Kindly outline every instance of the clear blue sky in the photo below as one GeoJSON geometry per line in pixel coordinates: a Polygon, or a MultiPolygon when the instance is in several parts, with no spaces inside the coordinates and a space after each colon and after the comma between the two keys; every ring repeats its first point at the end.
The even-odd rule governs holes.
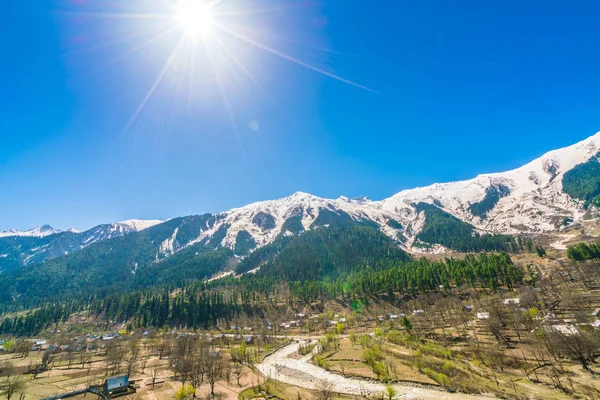
{"type": "Polygon", "coordinates": [[[197,44],[192,68],[191,33],[179,27],[151,42],[150,38],[177,20],[169,0],[103,1],[79,0],[34,2],[12,1],[3,4],[0,34],[2,46],[0,76],[0,229],[24,229],[47,222],[58,227],[88,228],[96,224],[132,218],[150,219],[219,211],[261,200],[282,197],[299,190],[326,197],[367,195],[376,200],[407,188],[514,168],[550,150],[574,143],[600,130],[600,5],[594,1],[503,1],[295,0],[226,0],[220,5],[218,18],[220,28],[212,27],[206,38],[208,50],[197,44]],[[289,57],[372,89],[375,94],[291,62],[289,57]],[[162,70],[162,79],[136,118],[132,118],[162,70]],[[182,34],[187,35],[167,68],[163,69],[182,34]],[[226,96],[236,130],[221,94],[226,96]],[[265,48],[287,54],[286,60],[265,48]]]}

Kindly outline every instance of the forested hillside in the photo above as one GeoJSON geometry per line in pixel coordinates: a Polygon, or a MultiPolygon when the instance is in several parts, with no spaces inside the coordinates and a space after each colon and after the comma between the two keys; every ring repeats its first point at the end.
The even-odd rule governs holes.
{"type": "Polygon", "coordinates": [[[434,205],[426,203],[420,203],[416,205],[417,212],[424,212],[425,216],[425,224],[421,232],[417,235],[417,239],[423,243],[428,244],[439,244],[451,249],[463,252],[494,251],[507,251],[517,248],[515,238],[508,235],[490,234],[481,235],[475,231],[475,227],[462,221],[438,207],[434,205]]]}
{"type": "Polygon", "coordinates": [[[172,261],[168,258],[162,263],[165,240],[173,246],[184,245],[198,236],[198,232],[214,223],[214,216],[208,215],[178,218],[142,231],[96,243],[76,253],[39,264],[28,265],[0,275],[0,301],[6,303],[15,302],[22,305],[34,305],[45,301],[87,298],[94,295],[105,296],[112,293],[152,284],[179,282],[188,279],[201,279],[223,268],[231,251],[219,252],[208,255],[207,252],[215,249],[219,244],[211,241],[201,242],[172,261]],[[149,267],[162,264],[164,268],[155,269],[149,267]],[[174,230],[178,234],[173,238],[174,230]]]}
{"type": "Polygon", "coordinates": [[[562,183],[564,192],[571,196],[572,198],[581,200],[585,202],[586,208],[591,204],[596,206],[600,206],[599,195],[600,197],[600,163],[598,159],[600,153],[588,161],[578,165],[564,174],[562,183]]]}
{"type": "Polygon", "coordinates": [[[509,195],[511,189],[504,185],[493,185],[486,189],[486,193],[484,199],[478,202],[474,203],[469,206],[469,210],[473,216],[477,216],[481,218],[486,218],[489,211],[491,211],[497,204],[500,199],[509,195]]]}

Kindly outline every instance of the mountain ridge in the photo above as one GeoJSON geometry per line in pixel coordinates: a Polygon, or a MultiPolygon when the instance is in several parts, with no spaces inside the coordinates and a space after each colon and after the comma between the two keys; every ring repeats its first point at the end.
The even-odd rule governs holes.
{"type": "MultiPolygon", "coordinates": [[[[159,261],[197,244],[229,248],[241,257],[272,242],[282,235],[295,235],[322,226],[355,224],[371,226],[397,241],[400,247],[417,252],[425,251],[418,237],[432,219],[430,212],[429,222],[423,208],[417,205],[425,203],[440,209],[436,214],[444,213],[465,223],[476,234],[540,234],[561,230],[563,226],[581,221],[589,212],[586,203],[565,193],[562,183],[563,177],[577,166],[590,161],[600,150],[600,132],[588,138],[565,148],[550,151],[523,166],[506,172],[481,174],[469,180],[441,183],[404,190],[386,199],[373,201],[365,197],[353,199],[342,196],[336,199],[323,198],[300,191],[283,198],[256,202],[204,217],[199,216],[181,217],[166,221],[150,221],[130,220],[119,223],[100,225],[81,233],[69,232],[79,238],[68,245],[57,246],[64,252],[54,250],[46,256],[27,254],[20,258],[23,264],[48,260],[83,248],[97,242],[158,226],[165,225],[166,232],[154,247],[154,260],[159,261]]],[[[0,271],[9,258],[1,243],[17,235],[0,237],[0,271]]],[[[65,231],[40,236],[40,240],[68,235],[65,231]]],[[[440,243],[428,243],[425,249],[443,251],[440,243]]],[[[31,246],[32,251],[39,251],[38,246],[31,246]]],[[[439,220],[452,221],[448,217],[439,220]]]]}

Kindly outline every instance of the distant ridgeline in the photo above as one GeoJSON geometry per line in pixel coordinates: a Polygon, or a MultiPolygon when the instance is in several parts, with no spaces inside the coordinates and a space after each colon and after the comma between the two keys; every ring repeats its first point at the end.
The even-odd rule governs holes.
{"type": "MultiPolygon", "coordinates": [[[[410,262],[410,256],[398,246],[403,241],[385,236],[371,220],[357,221],[342,212],[320,212],[323,225],[304,232],[300,221],[288,220],[290,229],[270,244],[258,249],[254,240],[248,232],[239,232],[233,249],[220,246],[229,226],[225,224],[201,241],[196,240],[199,231],[214,227],[218,217],[211,215],[177,218],[141,231],[95,243],[75,253],[38,264],[33,264],[0,273],[0,308],[36,307],[49,302],[64,302],[102,298],[113,294],[155,288],[169,288],[184,287],[235,267],[235,272],[242,274],[261,267],[261,275],[280,276],[285,282],[310,281],[321,279],[333,279],[366,270],[370,271],[383,270],[410,262]],[[235,257],[246,255],[241,262],[235,257]],[[164,243],[169,243],[171,247],[164,247],[164,243]]],[[[426,220],[423,230],[418,236],[417,245],[439,244],[461,252],[499,251],[518,252],[525,250],[533,251],[533,243],[512,236],[478,234],[473,226],[460,220],[434,205],[419,203],[418,209],[425,212],[426,220]]],[[[272,220],[262,215],[259,222],[266,226],[272,225],[272,220]]]]}
{"type": "Polygon", "coordinates": [[[573,198],[584,201],[586,209],[590,205],[600,206],[600,160],[599,162],[600,152],[588,161],[578,165],[564,174],[562,182],[564,192],[573,198]]]}
{"type": "MultiPolygon", "coordinates": [[[[134,284],[103,287],[98,280],[98,276],[87,275],[90,280],[81,291],[62,292],[62,298],[66,298],[66,293],[79,296],[62,304],[43,305],[44,295],[55,298],[63,282],[31,282],[35,289],[43,292],[37,298],[42,307],[37,311],[4,320],[0,325],[0,333],[34,334],[58,321],[65,320],[70,312],[86,309],[109,320],[129,323],[134,327],[187,326],[191,328],[211,328],[219,321],[230,321],[242,314],[264,317],[265,308],[272,304],[268,299],[286,300],[287,304],[303,304],[334,299],[358,299],[361,304],[368,304],[372,295],[401,296],[428,292],[465,284],[475,287],[495,289],[502,286],[510,288],[523,283],[523,272],[514,264],[506,253],[469,255],[462,259],[447,259],[443,261],[415,260],[397,246],[395,241],[375,229],[364,226],[347,226],[315,229],[298,236],[282,237],[272,246],[257,250],[253,255],[262,257],[263,265],[253,274],[247,274],[239,278],[230,277],[207,283],[200,281],[193,283],[180,281],[179,274],[172,272],[165,273],[158,270],[179,271],[189,257],[185,257],[178,262],[172,259],[147,273],[148,276],[158,275],[164,284],[159,288],[138,289],[134,284]],[[181,287],[174,299],[169,295],[174,287],[181,287]],[[282,298],[281,287],[290,288],[282,298]]],[[[209,265],[228,262],[225,252],[230,250],[222,249],[223,254],[210,261],[209,265]]],[[[215,252],[206,252],[205,256],[212,256],[215,252]]],[[[204,262],[196,267],[205,268],[204,262]]],[[[200,251],[197,257],[205,257],[200,251]]],[[[240,268],[252,268],[254,264],[240,268]]]]}

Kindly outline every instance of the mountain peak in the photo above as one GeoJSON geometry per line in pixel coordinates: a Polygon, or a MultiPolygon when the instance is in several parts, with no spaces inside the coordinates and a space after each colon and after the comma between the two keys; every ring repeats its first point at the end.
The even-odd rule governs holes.
{"type": "Polygon", "coordinates": [[[24,236],[43,237],[51,235],[62,232],[62,230],[58,230],[47,224],[40,226],[24,231],[20,231],[13,229],[9,231],[0,231],[0,237],[19,236],[24,236]]]}
{"type": "Polygon", "coordinates": [[[118,225],[126,226],[132,230],[139,231],[146,229],[164,222],[160,220],[145,220],[131,219],[115,223],[118,225]]]}

